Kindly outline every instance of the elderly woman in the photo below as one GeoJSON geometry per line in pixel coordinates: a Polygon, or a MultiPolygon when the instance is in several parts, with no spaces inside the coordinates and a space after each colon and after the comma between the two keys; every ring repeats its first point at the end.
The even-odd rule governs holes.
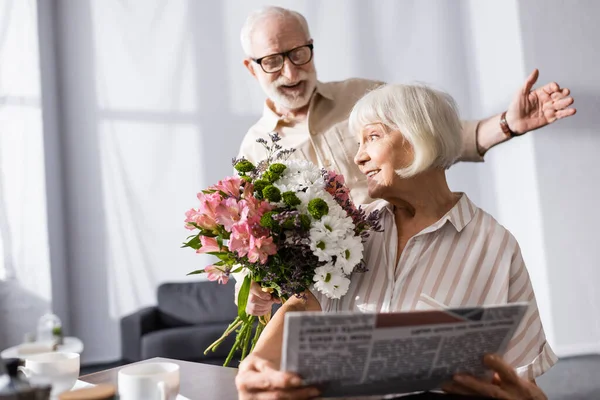
{"type": "MultiPolygon", "coordinates": [[[[355,105],[350,117],[350,129],[357,133],[359,148],[354,160],[368,179],[369,196],[378,200],[366,207],[367,212],[377,209],[381,210],[383,232],[372,234],[365,245],[365,261],[369,271],[354,275],[347,294],[341,300],[331,300],[317,293],[308,292],[305,300],[291,298],[275,316],[263,333],[252,358],[240,367],[238,386],[241,396],[251,398],[262,382],[266,390],[281,389],[260,372],[259,366],[278,365],[280,360],[284,313],[289,310],[387,312],[519,302],[528,302],[530,306],[504,355],[504,360],[515,369],[520,377],[532,381],[551,367],[557,359],[546,341],[531,283],[517,242],[514,237],[491,216],[479,208],[463,193],[452,192],[448,187],[445,171],[459,157],[461,146],[461,127],[455,103],[448,95],[424,86],[406,85],[387,85],[370,92],[355,105]]],[[[291,398],[310,398],[308,391],[313,389],[294,387],[283,391],[294,394],[291,398]]],[[[289,385],[296,377],[284,374],[280,383],[289,385]]],[[[451,390],[460,392],[460,382],[455,382],[451,390]]],[[[471,387],[461,386],[465,392],[478,393],[471,387]]]]}

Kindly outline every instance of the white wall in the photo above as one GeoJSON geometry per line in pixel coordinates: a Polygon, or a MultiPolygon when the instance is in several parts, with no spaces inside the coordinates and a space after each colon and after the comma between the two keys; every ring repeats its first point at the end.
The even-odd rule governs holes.
{"type": "MultiPolygon", "coordinates": [[[[519,243],[532,280],[546,334],[551,344],[555,341],[549,292],[544,241],[545,236],[540,207],[540,198],[536,160],[535,135],[527,135],[495,148],[487,154],[485,163],[477,166],[481,196],[480,205],[488,211],[515,236],[519,243]]],[[[465,26],[465,40],[472,61],[470,65],[472,79],[469,83],[475,112],[478,116],[492,115],[506,108],[515,93],[531,72],[526,68],[523,56],[523,37],[519,16],[518,1],[486,2],[472,0],[467,3],[468,22],[465,26]]],[[[540,65],[546,78],[545,65],[540,65]]]]}
{"type": "Polygon", "coordinates": [[[534,135],[535,161],[538,179],[537,183],[543,227],[545,252],[556,349],[559,354],[600,353],[600,295],[597,289],[600,279],[600,239],[598,233],[600,215],[597,210],[600,193],[600,168],[598,162],[600,142],[600,53],[597,42],[600,32],[597,18],[600,14],[600,3],[593,0],[554,0],[542,8],[527,0],[519,2],[520,23],[522,28],[524,61],[527,69],[543,68],[543,78],[566,83],[572,90],[578,110],[576,117],[534,135]]]}
{"type": "MultiPolygon", "coordinates": [[[[271,2],[230,0],[217,2],[177,1],[55,0],[40,7],[41,43],[54,48],[54,70],[47,54],[42,61],[42,76],[55,77],[55,85],[44,84],[44,127],[50,132],[46,146],[48,190],[63,193],[49,195],[48,210],[62,209],[63,215],[50,218],[50,234],[64,237],[50,241],[65,252],[53,251],[53,300],[61,311],[67,308],[70,331],[85,341],[85,363],[115,360],[120,356],[118,318],[155,301],[155,289],[163,281],[190,280],[184,274],[207,261],[179,247],[187,232],[181,227],[185,210],[194,205],[195,192],[231,172],[230,159],[236,154],[240,138],[261,113],[263,94],[241,65],[239,30],[248,11],[271,2]],[[54,40],[48,43],[45,35],[54,29],[54,40]],[[52,114],[52,101],[60,105],[52,114]]],[[[341,0],[322,2],[296,0],[274,2],[300,11],[309,19],[315,44],[315,61],[322,81],[358,76],[393,81],[425,81],[449,91],[458,101],[465,118],[480,117],[501,111],[534,65],[542,70],[541,80],[558,79],[585,93],[577,103],[597,100],[597,77],[592,70],[599,60],[587,31],[574,30],[592,22],[579,22],[595,5],[592,1],[572,7],[559,0],[545,1],[573,30],[553,32],[531,4],[514,0],[445,2],[402,1],[352,2],[341,0]],[[542,49],[552,42],[561,48],[556,54],[542,49]],[[582,56],[590,66],[573,63],[582,56]],[[578,39],[575,46],[559,35],[578,39]],[[575,54],[575,48],[587,50],[584,55],[575,54]],[[571,55],[562,59],[555,54],[571,55]]],[[[474,201],[494,214],[518,237],[531,272],[545,325],[552,344],[562,348],[592,343],[598,334],[597,298],[580,281],[599,277],[593,269],[599,257],[593,243],[591,207],[598,172],[590,163],[594,150],[600,148],[591,128],[594,116],[583,118],[574,119],[492,150],[484,165],[462,164],[450,170],[452,188],[466,191],[474,201]],[[573,302],[584,305],[574,322],[566,307],[573,302]],[[576,217],[568,220],[556,207],[572,210],[576,217]],[[560,170],[554,160],[566,159],[570,163],[560,170]],[[576,334],[565,328],[574,324],[585,331],[576,334]],[[572,182],[574,176],[589,180],[592,184],[572,182]],[[573,247],[584,252],[566,252],[573,247]]]]}

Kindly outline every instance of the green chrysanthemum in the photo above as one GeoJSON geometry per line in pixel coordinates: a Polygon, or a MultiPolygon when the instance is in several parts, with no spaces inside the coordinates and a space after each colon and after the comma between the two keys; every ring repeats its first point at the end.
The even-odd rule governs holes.
{"type": "Polygon", "coordinates": [[[319,198],[316,198],[311,200],[308,204],[308,211],[312,217],[318,220],[323,216],[328,214],[329,208],[327,204],[324,200],[319,198]]]}
{"type": "Polygon", "coordinates": [[[286,165],[279,163],[275,163],[271,165],[270,164],[269,171],[270,171],[276,174],[281,175],[286,168],[287,168],[286,165]]]}
{"type": "Polygon", "coordinates": [[[278,230],[279,226],[279,224],[274,220],[273,215],[277,214],[277,213],[273,211],[269,211],[264,214],[263,215],[260,220],[260,225],[266,228],[273,230],[278,230]]]}
{"type": "Polygon", "coordinates": [[[268,185],[270,186],[265,187],[262,192],[264,198],[271,202],[279,202],[281,199],[281,194],[280,190],[276,187],[272,185],[268,185]]]}
{"type": "Polygon", "coordinates": [[[282,194],[283,201],[286,205],[290,207],[294,207],[302,203],[301,202],[301,201],[294,192],[291,191],[287,191],[282,194]]]}
{"type": "Polygon", "coordinates": [[[234,168],[239,172],[241,173],[245,173],[253,171],[256,167],[249,161],[244,159],[237,162],[234,168]]]}

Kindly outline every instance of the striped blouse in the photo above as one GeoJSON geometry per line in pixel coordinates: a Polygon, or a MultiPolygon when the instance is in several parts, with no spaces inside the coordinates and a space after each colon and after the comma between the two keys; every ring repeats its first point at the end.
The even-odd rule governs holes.
{"type": "Polygon", "coordinates": [[[366,207],[367,212],[380,208],[383,232],[371,234],[365,246],[364,259],[369,270],[365,273],[357,273],[352,278],[348,293],[339,300],[331,300],[315,292],[323,311],[391,312],[465,306],[505,304],[515,302],[529,302],[529,308],[509,345],[503,358],[515,367],[520,376],[532,379],[542,374],[555,364],[557,358],[546,340],[532,286],[516,239],[491,216],[473,204],[463,193],[460,200],[444,217],[409,240],[396,266],[398,238],[392,204],[380,199],[366,207]]]}

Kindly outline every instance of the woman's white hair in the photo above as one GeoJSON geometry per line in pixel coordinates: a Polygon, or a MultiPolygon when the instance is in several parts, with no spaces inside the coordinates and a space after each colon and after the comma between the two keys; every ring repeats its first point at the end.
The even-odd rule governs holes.
{"type": "Polygon", "coordinates": [[[357,133],[367,125],[380,123],[385,126],[387,130],[399,131],[407,142],[412,146],[414,153],[414,161],[408,166],[396,171],[401,177],[411,177],[430,168],[449,168],[461,154],[462,142],[462,127],[459,117],[457,105],[451,96],[445,93],[420,84],[414,85],[395,84],[382,86],[369,92],[356,103],[349,117],[350,131],[357,133]]]}
{"type": "Polygon", "coordinates": [[[272,6],[268,6],[254,11],[249,14],[242,28],[240,37],[243,50],[246,55],[250,57],[254,56],[252,53],[252,38],[253,32],[260,22],[269,17],[289,18],[293,18],[297,20],[305,32],[307,39],[310,39],[310,34],[308,24],[304,16],[297,12],[280,7],[272,6]]]}

